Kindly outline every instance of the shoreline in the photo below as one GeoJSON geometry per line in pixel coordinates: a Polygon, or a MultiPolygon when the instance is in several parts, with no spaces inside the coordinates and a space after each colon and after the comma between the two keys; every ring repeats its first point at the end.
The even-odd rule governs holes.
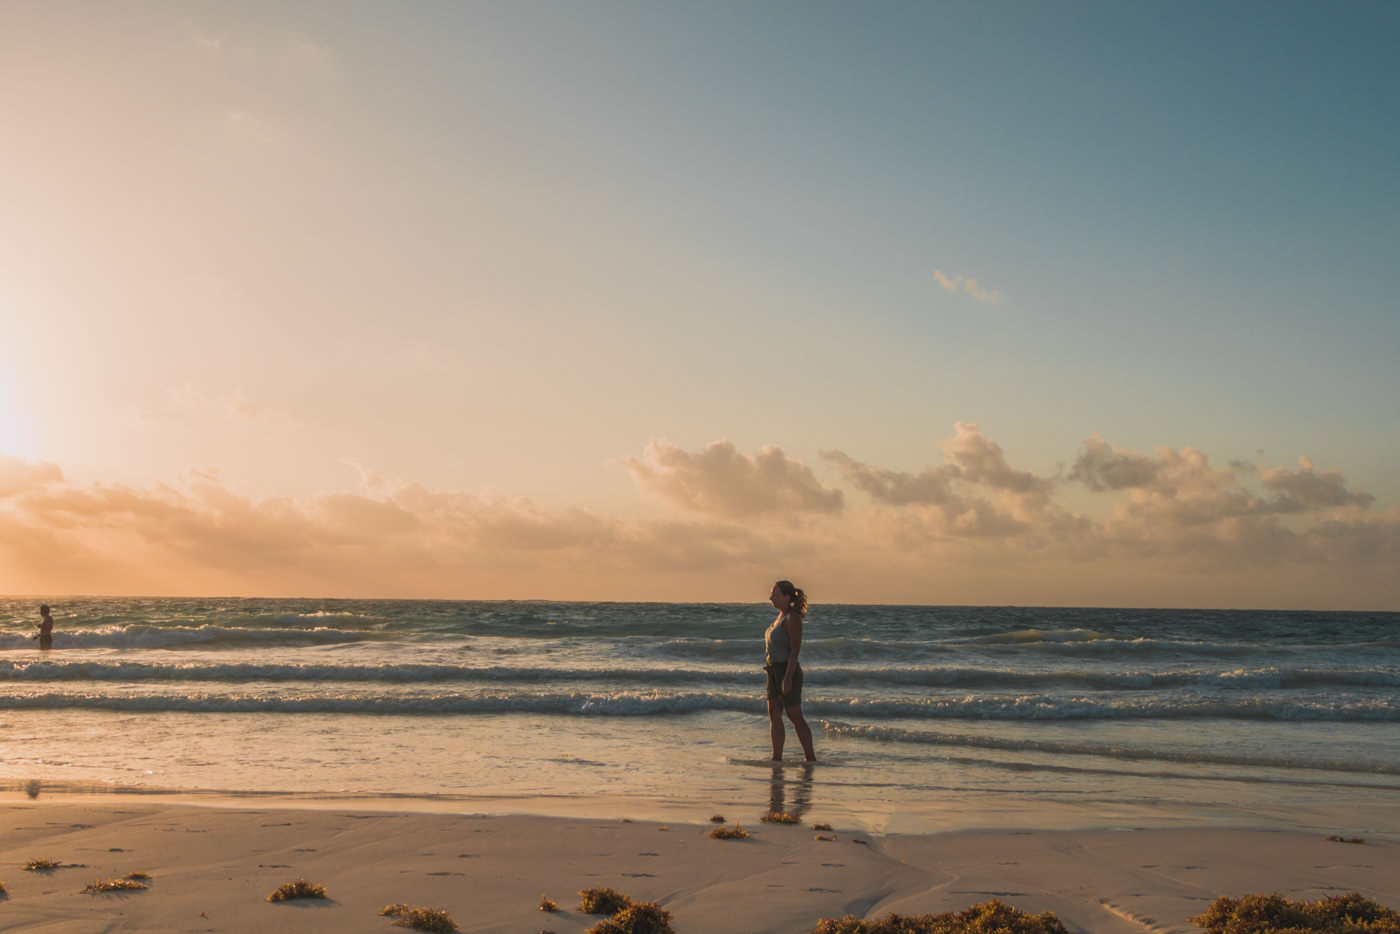
{"type": "Polygon", "coordinates": [[[771,810],[786,810],[810,823],[816,819],[872,836],[928,836],[961,832],[1032,831],[1109,831],[1185,828],[1214,828],[1352,835],[1400,836],[1400,804],[1262,804],[1248,808],[1233,804],[1087,800],[1073,803],[1020,794],[961,793],[941,799],[929,799],[914,809],[904,802],[809,801],[781,793],[757,794],[771,783],[753,783],[754,793],[652,796],[597,793],[482,795],[363,792],[305,792],[172,788],[84,783],[40,782],[38,797],[27,794],[28,781],[0,781],[0,807],[24,804],[100,806],[120,801],[199,808],[325,811],[489,817],[534,817],[564,819],[646,820],[660,823],[701,821],[716,809],[752,814],[751,822],[771,810]]]}
{"type": "MultiPolygon", "coordinates": [[[[404,799],[282,798],[237,796],[41,794],[36,800],[9,791],[1,794],[0,877],[9,890],[0,908],[7,929],[87,931],[246,931],[259,927],[311,931],[392,931],[378,909],[397,902],[443,908],[467,931],[576,934],[602,919],[579,912],[577,890],[601,884],[668,909],[679,934],[722,932],[783,934],[812,930],[820,918],[959,910],[994,897],[1030,912],[1053,911],[1072,929],[1092,934],[1189,934],[1197,929],[1188,920],[1217,896],[1277,891],[1289,897],[1313,899],[1352,890],[1400,909],[1400,834],[1394,821],[1365,835],[1365,845],[1328,841],[1319,829],[1284,828],[1285,814],[1237,815],[1235,827],[1187,814],[1160,814],[1157,822],[1086,829],[1055,827],[1065,816],[1041,813],[1038,826],[1014,826],[1007,817],[1034,818],[1030,810],[981,816],[982,828],[911,834],[869,834],[814,808],[799,826],[760,823],[763,808],[750,802],[718,811],[753,835],[739,842],[709,839],[711,808],[665,823],[639,816],[649,805],[639,800],[631,820],[579,813],[610,802],[598,797],[575,797],[573,817],[406,809],[404,799]],[[140,870],[153,874],[150,890],[112,895],[81,894],[86,882],[140,870]],[[268,904],[265,896],[284,882],[304,877],[327,888],[329,900],[268,904]],[[46,873],[22,872],[22,863],[43,856],[66,866],[46,873]],[[547,915],[537,910],[542,893],[558,903],[562,911],[547,915]],[[812,820],[832,822],[833,832],[813,833],[812,820]]],[[[1292,818],[1333,822],[1339,835],[1356,814],[1332,808],[1292,818]]]]}

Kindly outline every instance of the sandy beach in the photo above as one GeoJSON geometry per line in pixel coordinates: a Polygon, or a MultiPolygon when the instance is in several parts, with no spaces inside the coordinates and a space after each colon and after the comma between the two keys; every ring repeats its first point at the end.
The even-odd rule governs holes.
{"type": "Polygon", "coordinates": [[[794,934],[812,929],[820,918],[957,910],[993,897],[1031,912],[1054,911],[1070,929],[1099,934],[1195,931],[1189,920],[1218,895],[1273,891],[1308,900],[1353,890],[1400,908],[1400,836],[1391,814],[1313,813],[1302,816],[1257,814],[1229,823],[1162,814],[1138,827],[1039,830],[1028,813],[1017,828],[989,819],[989,828],[923,834],[869,834],[836,824],[823,841],[807,822],[793,826],[760,823],[761,810],[750,807],[723,814],[753,834],[742,842],[709,839],[710,814],[698,813],[689,821],[438,813],[336,806],[271,807],[255,799],[223,799],[215,806],[137,797],[56,795],[32,801],[14,792],[3,796],[0,877],[9,893],[0,902],[0,930],[87,932],[376,932],[396,929],[378,911],[393,902],[442,908],[468,932],[581,932],[601,919],[579,912],[578,890],[602,884],[670,910],[678,933],[794,934]],[[300,877],[325,886],[329,899],[271,904],[266,896],[283,883],[300,877]],[[150,889],[121,894],[83,894],[90,880],[150,872],[150,889]],[[1364,827],[1365,844],[1326,841],[1328,826],[1345,835],[1364,827]],[[42,857],[63,864],[50,871],[24,871],[23,864],[42,857]],[[557,914],[539,911],[541,894],[559,903],[557,914]]]}

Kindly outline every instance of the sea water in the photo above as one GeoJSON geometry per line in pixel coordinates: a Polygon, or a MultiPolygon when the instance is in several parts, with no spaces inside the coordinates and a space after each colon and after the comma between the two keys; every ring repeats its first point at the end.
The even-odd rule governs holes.
{"type": "Polygon", "coordinates": [[[39,599],[2,598],[0,611],[0,783],[14,789],[214,792],[355,795],[458,802],[472,810],[568,811],[569,800],[614,801],[623,812],[642,801],[702,809],[712,802],[845,814],[872,826],[929,827],[976,799],[982,811],[1076,804],[1091,810],[1163,805],[1242,812],[1258,806],[1400,805],[1400,613],[816,605],[803,631],[804,713],[813,727],[819,763],[807,768],[790,730],[784,764],[770,763],[761,638],[775,611],[766,605],[346,600],[54,598],[55,648],[42,654],[33,640],[39,599]]]}

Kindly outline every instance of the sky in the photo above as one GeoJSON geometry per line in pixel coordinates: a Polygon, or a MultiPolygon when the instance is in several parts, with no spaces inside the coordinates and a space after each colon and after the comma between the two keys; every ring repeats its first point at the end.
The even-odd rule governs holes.
{"type": "Polygon", "coordinates": [[[826,3],[37,2],[10,0],[0,49],[0,593],[763,601],[774,578],[792,578],[817,602],[1400,609],[1400,172],[1400,9],[1386,2],[826,3]]]}

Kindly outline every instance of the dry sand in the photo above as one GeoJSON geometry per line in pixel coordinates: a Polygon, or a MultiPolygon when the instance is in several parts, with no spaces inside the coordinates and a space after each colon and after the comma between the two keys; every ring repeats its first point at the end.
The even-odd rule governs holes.
{"type": "MultiPolygon", "coordinates": [[[[65,932],[389,932],[397,930],[379,909],[395,902],[445,908],[466,932],[578,934],[600,919],[579,913],[577,890],[601,884],[666,907],[679,934],[793,934],[810,931],[821,917],[955,910],[995,897],[1031,912],[1052,910],[1072,929],[1098,934],[1197,931],[1189,921],[1217,895],[1272,891],[1308,899],[1354,890],[1400,909],[1400,836],[1393,825],[1368,834],[1364,845],[1326,841],[1322,831],[1209,826],[1189,823],[1116,830],[962,830],[936,834],[873,836],[836,826],[832,841],[817,840],[812,827],[761,824],[758,813],[725,813],[752,831],[747,841],[710,840],[706,812],[661,831],[655,821],[278,808],[250,799],[244,807],[213,807],[137,799],[30,800],[5,795],[0,835],[1,930],[65,932]],[[139,870],[153,874],[149,890],[122,894],[81,894],[88,881],[139,870]],[[325,886],[329,900],[270,904],[265,898],[281,884],[302,877],[325,886]],[[34,858],[54,858],[66,866],[46,873],[21,870],[34,858]],[[558,914],[538,911],[542,893],[560,903],[558,914]]],[[[1336,829],[1355,827],[1356,814],[1338,815],[1336,829]]],[[[1323,827],[1330,815],[1309,815],[1323,827]]]]}

